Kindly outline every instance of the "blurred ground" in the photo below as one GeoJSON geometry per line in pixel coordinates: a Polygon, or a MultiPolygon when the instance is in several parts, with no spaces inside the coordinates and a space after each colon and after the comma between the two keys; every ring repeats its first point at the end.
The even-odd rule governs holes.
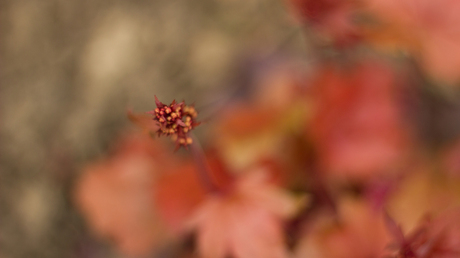
{"type": "Polygon", "coordinates": [[[72,1],[54,0],[44,1],[0,0],[2,42],[1,47],[0,92],[1,132],[0,159],[0,258],[33,257],[118,257],[87,234],[82,220],[73,208],[70,193],[73,181],[84,163],[99,157],[106,151],[112,139],[124,128],[130,126],[126,113],[127,108],[145,112],[153,107],[154,93],[167,101],[174,98],[191,102],[195,101],[198,106],[207,104],[209,94],[231,85],[230,80],[237,64],[248,53],[270,54],[279,46],[294,53],[303,51],[301,40],[290,20],[283,2],[278,0],[182,0],[126,1],[88,0],[72,1]],[[291,38],[287,45],[282,43],[291,38]]]}

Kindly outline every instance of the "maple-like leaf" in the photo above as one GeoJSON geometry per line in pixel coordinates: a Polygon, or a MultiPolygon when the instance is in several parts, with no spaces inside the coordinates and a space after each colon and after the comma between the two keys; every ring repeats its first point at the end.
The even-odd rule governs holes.
{"type": "Polygon", "coordinates": [[[393,237],[393,241],[389,243],[390,256],[396,258],[453,258],[460,257],[460,208],[456,208],[442,213],[434,220],[428,218],[424,220],[409,234],[405,235],[399,225],[388,215],[386,215],[386,224],[389,231],[393,237]]]}
{"type": "Polygon", "coordinates": [[[285,246],[283,234],[283,221],[295,214],[300,204],[300,201],[281,189],[270,183],[265,170],[252,172],[240,177],[229,192],[210,195],[190,221],[190,226],[196,230],[198,249],[203,258],[223,258],[229,256],[240,258],[276,258],[287,257],[288,253],[285,246]]]}
{"type": "Polygon", "coordinates": [[[173,164],[173,158],[164,154],[169,152],[157,144],[153,144],[151,138],[141,135],[130,135],[119,143],[114,155],[105,160],[90,164],[85,167],[75,187],[75,201],[88,223],[92,231],[104,238],[111,240],[120,251],[129,255],[144,255],[157,246],[163,244],[172,237],[171,231],[165,227],[163,220],[159,216],[151,192],[155,184],[156,178],[168,164],[173,164]]]}

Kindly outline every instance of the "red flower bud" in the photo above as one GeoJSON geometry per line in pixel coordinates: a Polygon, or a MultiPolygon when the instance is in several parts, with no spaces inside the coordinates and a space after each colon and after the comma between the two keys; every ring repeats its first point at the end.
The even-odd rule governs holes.
{"type": "Polygon", "coordinates": [[[158,136],[164,135],[169,136],[174,140],[178,148],[183,145],[185,148],[192,143],[192,139],[189,135],[190,131],[201,123],[194,120],[197,116],[197,112],[193,106],[188,106],[183,102],[178,103],[174,100],[170,105],[166,105],[159,101],[155,95],[155,101],[157,108],[146,113],[153,115],[153,120],[156,121],[160,128],[157,131],[158,136]]]}

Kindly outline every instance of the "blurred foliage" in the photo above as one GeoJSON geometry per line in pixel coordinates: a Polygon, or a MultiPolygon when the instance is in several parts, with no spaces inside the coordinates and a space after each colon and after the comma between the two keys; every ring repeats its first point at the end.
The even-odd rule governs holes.
{"type": "MultiPolygon", "coordinates": [[[[460,235],[458,206],[460,202],[460,101],[458,91],[460,68],[460,2],[453,0],[432,1],[397,0],[291,0],[107,1],[103,0],[63,1],[1,0],[2,57],[0,107],[1,116],[0,176],[0,257],[273,257],[383,257],[459,257],[460,235]],[[195,137],[185,130],[181,136],[190,141],[190,149],[174,152],[174,143],[165,137],[147,137],[157,134],[159,117],[142,113],[156,108],[155,95],[167,104],[174,100],[192,103],[199,113],[195,137]]],[[[168,128],[186,122],[181,120],[168,122],[168,128]]]]}

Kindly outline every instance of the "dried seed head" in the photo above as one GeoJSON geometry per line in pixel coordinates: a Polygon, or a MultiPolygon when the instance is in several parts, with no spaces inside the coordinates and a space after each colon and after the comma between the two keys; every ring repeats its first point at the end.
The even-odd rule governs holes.
{"type": "Polygon", "coordinates": [[[159,101],[155,95],[155,101],[157,108],[146,113],[153,115],[153,120],[157,122],[160,128],[158,129],[157,133],[159,136],[163,135],[170,136],[176,143],[178,149],[181,145],[187,148],[188,145],[192,144],[192,139],[189,135],[190,131],[200,124],[200,123],[195,120],[197,116],[197,112],[193,106],[187,106],[184,102],[176,103],[175,100],[169,105],[166,105],[159,101]]]}

